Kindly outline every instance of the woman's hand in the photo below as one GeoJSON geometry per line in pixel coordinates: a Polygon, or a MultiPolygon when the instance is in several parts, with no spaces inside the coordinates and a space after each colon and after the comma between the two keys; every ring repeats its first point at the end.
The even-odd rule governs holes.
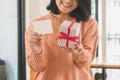
{"type": "Polygon", "coordinates": [[[74,48],[68,48],[66,47],[65,49],[65,47],[63,48],[70,52],[74,53],[78,53],[82,50],[82,46],[78,44],[77,45],[76,43],[74,48]]]}
{"type": "Polygon", "coordinates": [[[41,52],[42,48],[42,34],[39,34],[35,32],[31,34],[31,37],[29,43],[30,41],[30,46],[34,53],[39,54],[41,52]]]}
{"type": "Polygon", "coordinates": [[[81,45],[77,44],[75,44],[75,48],[71,50],[75,51],[73,52],[75,53],[79,53],[81,51],[82,47],[81,45]]]}

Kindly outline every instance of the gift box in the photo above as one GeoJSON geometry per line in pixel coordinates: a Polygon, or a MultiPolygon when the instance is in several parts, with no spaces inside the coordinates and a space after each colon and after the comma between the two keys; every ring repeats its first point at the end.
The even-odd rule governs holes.
{"type": "Polygon", "coordinates": [[[65,21],[61,24],[59,34],[59,36],[57,37],[58,41],[58,46],[60,46],[70,48],[74,48],[76,43],[79,44],[79,39],[78,38],[80,31],[80,23],[77,23],[69,21],[65,21]]]}

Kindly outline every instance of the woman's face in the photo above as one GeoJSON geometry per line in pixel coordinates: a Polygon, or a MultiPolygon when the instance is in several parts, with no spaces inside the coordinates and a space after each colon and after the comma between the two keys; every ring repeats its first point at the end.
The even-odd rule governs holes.
{"type": "Polygon", "coordinates": [[[61,13],[65,14],[69,14],[71,12],[75,9],[76,9],[78,5],[77,0],[56,0],[56,4],[61,13]]]}

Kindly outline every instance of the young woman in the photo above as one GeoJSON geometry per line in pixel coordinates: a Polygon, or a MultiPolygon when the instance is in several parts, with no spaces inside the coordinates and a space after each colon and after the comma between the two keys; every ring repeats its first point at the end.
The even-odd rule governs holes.
{"type": "MultiPolygon", "coordinates": [[[[50,12],[50,13],[44,16],[37,18],[32,21],[30,25],[26,31],[25,35],[26,59],[31,69],[37,72],[36,76],[35,76],[34,80],[94,80],[94,78],[90,66],[95,56],[97,46],[98,42],[98,26],[96,20],[92,18],[90,18],[91,16],[91,0],[51,0],[50,3],[47,8],[50,12]],[[59,31],[61,23],[65,20],[74,21],[80,23],[81,23],[80,30],[79,39],[79,43],[81,44],[75,44],[75,48],[74,49],[66,48],[58,46],[58,42],[55,38],[59,35],[59,31]],[[52,24],[53,33],[44,35],[36,33],[33,29],[33,22],[38,21],[45,20],[49,19],[50,19],[52,24]]],[[[41,26],[39,27],[43,27],[45,26],[41,26]]]]}

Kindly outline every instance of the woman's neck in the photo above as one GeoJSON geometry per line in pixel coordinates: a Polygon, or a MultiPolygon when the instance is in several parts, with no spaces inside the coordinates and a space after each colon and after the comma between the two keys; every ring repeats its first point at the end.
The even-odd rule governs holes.
{"type": "Polygon", "coordinates": [[[54,16],[58,19],[63,20],[70,20],[70,21],[74,19],[72,18],[67,14],[66,16],[66,14],[62,14],[56,15],[52,13],[49,13],[54,16]]]}
{"type": "Polygon", "coordinates": [[[67,14],[58,14],[60,15],[55,15],[57,18],[62,19],[64,20],[72,18],[67,14]]]}
{"type": "Polygon", "coordinates": [[[59,18],[66,19],[70,18],[68,14],[59,14],[59,16],[58,14],[59,18]]]}

